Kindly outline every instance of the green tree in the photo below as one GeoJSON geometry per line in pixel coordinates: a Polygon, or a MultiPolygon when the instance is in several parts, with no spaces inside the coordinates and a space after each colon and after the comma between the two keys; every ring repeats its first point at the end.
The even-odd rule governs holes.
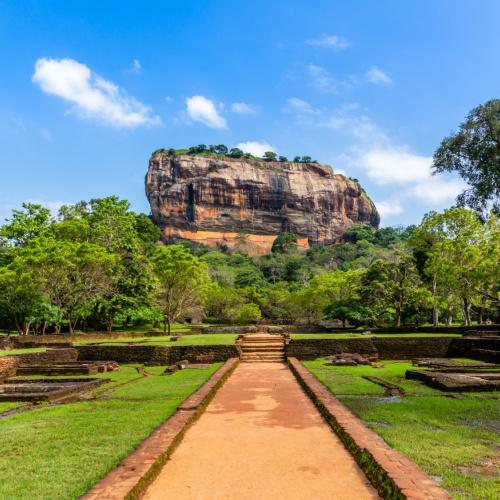
{"type": "Polygon", "coordinates": [[[280,155],[278,159],[279,162],[288,162],[288,158],[286,156],[282,156],[280,155]]]}
{"type": "Polygon", "coordinates": [[[386,260],[379,259],[368,267],[361,280],[361,297],[364,304],[375,309],[381,318],[394,316],[395,327],[399,327],[404,313],[408,307],[427,298],[423,290],[422,283],[415,265],[412,254],[404,247],[400,247],[386,260]]]}
{"type": "Polygon", "coordinates": [[[77,243],[46,238],[37,240],[23,251],[23,256],[31,267],[34,273],[41,282],[43,291],[49,303],[58,308],[62,313],[68,325],[69,333],[73,333],[75,325],[80,318],[88,313],[93,305],[105,296],[113,286],[112,271],[116,261],[115,257],[100,246],[90,243],[77,243]]]}
{"type": "Polygon", "coordinates": [[[159,248],[157,252],[152,258],[153,267],[158,281],[157,290],[157,303],[162,312],[164,319],[164,332],[170,334],[171,324],[180,318],[193,311],[201,308],[206,288],[210,284],[210,279],[206,270],[206,265],[200,258],[193,256],[183,245],[171,245],[159,248]]]}
{"type": "Polygon", "coordinates": [[[473,109],[459,128],[458,132],[444,139],[434,154],[433,173],[456,172],[469,184],[470,188],[464,191],[457,199],[459,206],[467,206],[475,210],[485,212],[491,203],[496,213],[500,213],[500,99],[493,99],[473,109]]]}
{"type": "Polygon", "coordinates": [[[244,152],[241,149],[237,148],[231,148],[227,156],[234,158],[240,158],[244,156],[244,152]]]}
{"type": "Polygon", "coordinates": [[[32,317],[39,305],[43,300],[42,287],[40,281],[35,274],[31,265],[23,258],[19,256],[7,266],[0,269],[0,305],[12,320],[13,323],[18,332],[25,335],[29,334],[32,317]]]}
{"type": "Polygon", "coordinates": [[[11,242],[16,246],[22,246],[27,244],[32,238],[39,237],[47,233],[54,222],[54,219],[51,214],[50,210],[39,204],[31,203],[22,203],[22,210],[14,209],[12,212],[12,217],[1,229],[0,236],[2,236],[11,242]]]}
{"type": "Polygon", "coordinates": [[[275,152],[271,151],[268,151],[264,153],[263,158],[266,161],[277,161],[277,155],[275,152]]]}
{"type": "Polygon", "coordinates": [[[289,232],[281,232],[278,236],[273,242],[271,251],[274,253],[288,253],[297,250],[297,245],[298,237],[296,234],[289,232]]]}

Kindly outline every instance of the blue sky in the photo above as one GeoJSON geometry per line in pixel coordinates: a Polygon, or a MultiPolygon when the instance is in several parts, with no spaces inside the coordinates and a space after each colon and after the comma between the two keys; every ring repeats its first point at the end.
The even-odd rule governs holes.
{"type": "Polygon", "coordinates": [[[149,154],[157,148],[182,147],[200,143],[239,145],[255,152],[271,149],[290,157],[307,154],[360,181],[380,209],[383,225],[418,223],[425,212],[449,207],[462,187],[459,178],[428,175],[431,156],[443,137],[453,131],[473,107],[489,99],[499,97],[500,3],[493,0],[345,1],[189,1],[7,1],[0,1],[0,219],[4,218],[23,201],[37,201],[52,206],[113,194],[129,199],[136,211],[150,212],[143,186],[149,154]]]}

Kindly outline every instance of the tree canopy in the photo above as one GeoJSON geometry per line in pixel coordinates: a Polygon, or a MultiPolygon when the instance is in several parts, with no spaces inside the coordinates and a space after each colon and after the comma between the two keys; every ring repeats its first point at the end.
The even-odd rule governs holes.
{"type": "Polygon", "coordinates": [[[460,194],[457,201],[460,206],[467,206],[475,210],[485,213],[491,206],[496,213],[500,213],[500,99],[493,99],[473,109],[462,124],[460,124],[458,131],[443,140],[434,155],[433,168],[434,173],[457,172],[470,187],[460,194]]]}

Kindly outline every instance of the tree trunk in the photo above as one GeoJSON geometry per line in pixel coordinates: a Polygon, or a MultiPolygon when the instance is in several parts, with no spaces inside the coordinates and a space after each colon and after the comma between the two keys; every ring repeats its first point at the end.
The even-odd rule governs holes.
{"type": "Polygon", "coordinates": [[[167,332],[167,322],[165,319],[163,322],[163,333],[166,334],[167,332]]]}
{"type": "Polygon", "coordinates": [[[395,326],[399,328],[401,325],[401,310],[398,306],[398,308],[396,308],[396,319],[395,326]]]}
{"type": "Polygon", "coordinates": [[[467,326],[471,326],[471,317],[470,313],[471,305],[468,299],[467,298],[463,298],[463,305],[464,313],[465,325],[467,326]]]}
{"type": "Polygon", "coordinates": [[[108,333],[110,333],[112,332],[113,324],[113,316],[111,315],[112,316],[108,316],[106,322],[106,328],[108,333]]]}
{"type": "Polygon", "coordinates": [[[446,326],[448,327],[452,327],[453,321],[453,307],[449,305],[447,306],[446,321],[446,326]]]}
{"type": "Polygon", "coordinates": [[[47,321],[45,321],[43,322],[42,331],[42,336],[45,335],[46,330],[47,326],[47,321]]]}
{"type": "Polygon", "coordinates": [[[342,328],[345,329],[346,327],[346,320],[344,319],[340,320],[342,321],[342,328]]]}
{"type": "Polygon", "coordinates": [[[171,326],[170,319],[167,319],[168,329],[168,334],[170,337],[171,331],[171,326]]]}
{"type": "MultiPolygon", "coordinates": [[[[439,311],[436,305],[434,303],[432,310],[432,320],[434,328],[439,326],[439,311]]],[[[437,291],[437,285],[436,280],[437,279],[433,278],[432,288],[433,298],[435,299],[437,291]]]]}

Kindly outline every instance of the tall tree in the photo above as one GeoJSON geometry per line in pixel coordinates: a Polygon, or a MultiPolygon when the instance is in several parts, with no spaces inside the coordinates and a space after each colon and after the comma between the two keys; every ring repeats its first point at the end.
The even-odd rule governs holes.
{"type": "Polygon", "coordinates": [[[164,316],[164,332],[170,334],[171,330],[171,324],[183,316],[201,307],[203,299],[203,293],[210,281],[205,264],[200,258],[194,256],[183,245],[171,245],[159,248],[157,252],[152,258],[153,267],[158,280],[157,291],[157,302],[164,316]]]}
{"type": "Polygon", "coordinates": [[[473,109],[459,128],[458,132],[444,139],[434,155],[433,169],[434,173],[451,172],[457,172],[471,187],[460,194],[457,200],[460,206],[467,206],[475,210],[485,212],[491,204],[496,213],[500,213],[500,99],[493,99],[473,109]]]}

